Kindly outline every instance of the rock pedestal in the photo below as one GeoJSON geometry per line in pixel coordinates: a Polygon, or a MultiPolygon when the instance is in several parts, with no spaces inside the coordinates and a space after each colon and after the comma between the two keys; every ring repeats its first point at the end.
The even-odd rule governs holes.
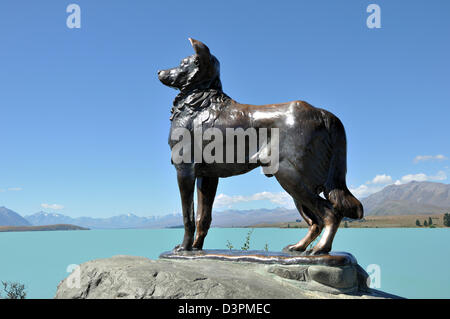
{"type": "Polygon", "coordinates": [[[318,291],[333,294],[365,292],[369,291],[368,282],[369,275],[358,264],[355,257],[349,253],[341,252],[332,253],[325,255],[314,256],[295,253],[281,252],[248,251],[232,250],[203,250],[201,251],[175,252],[169,251],[160,255],[161,259],[182,260],[216,260],[240,263],[245,262],[260,265],[259,270],[272,274],[285,279],[293,280],[300,288],[311,291],[318,291]]]}
{"type": "Polygon", "coordinates": [[[359,298],[390,298],[394,296],[370,289],[366,285],[367,275],[350,254],[333,254],[329,257],[323,256],[295,256],[279,253],[219,251],[201,251],[188,253],[164,253],[159,260],[151,260],[143,257],[121,256],[90,261],[83,264],[68,277],[59,284],[55,298],[150,298],[241,299],[268,299],[359,298]]]}

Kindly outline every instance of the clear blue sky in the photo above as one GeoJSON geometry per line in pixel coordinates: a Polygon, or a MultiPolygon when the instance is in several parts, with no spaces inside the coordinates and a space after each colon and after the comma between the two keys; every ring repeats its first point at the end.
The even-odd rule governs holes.
{"type": "MultiPolygon", "coordinates": [[[[220,60],[224,91],[237,101],[254,104],[274,103],[300,99],[331,111],[341,118],[347,130],[348,146],[348,185],[361,197],[390,183],[402,183],[414,179],[448,182],[450,149],[449,131],[450,109],[450,1],[444,1],[170,1],[101,1],[97,0],[41,1],[5,0],[0,3],[0,118],[1,122],[0,203],[24,215],[43,210],[75,216],[107,216],[129,213],[145,216],[180,212],[179,195],[167,141],[171,103],[177,92],[160,84],[156,73],[158,69],[173,67],[184,57],[192,54],[188,36],[203,41],[220,60]],[[366,27],[367,7],[371,2],[381,6],[381,29],[370,29],[366,27]],[[81,29],[68,29],[66,8],[71,2],[81,6],[81,29]]],[[[249,174],[222,180],[218,190],[223,204],[216,209],[275,207],[285,200],[275,179],[269,179],[256,170],[249,174]]]]}

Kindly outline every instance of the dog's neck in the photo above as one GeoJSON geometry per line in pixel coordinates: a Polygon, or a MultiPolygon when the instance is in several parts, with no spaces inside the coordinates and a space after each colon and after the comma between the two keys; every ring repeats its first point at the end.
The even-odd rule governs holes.
{"type": "Polygon", "coordinates": [[[221,89],[195,89],[187,91],[181,91],[175,98],[173,102],[173,106],[171,112],[172,114],[170,118],[171,121],[183,112],[187,112],[188,115],[193,115],[199,111],[205,108],[213,106],[214,107],[222,105],[231,100],[221,89]]]}

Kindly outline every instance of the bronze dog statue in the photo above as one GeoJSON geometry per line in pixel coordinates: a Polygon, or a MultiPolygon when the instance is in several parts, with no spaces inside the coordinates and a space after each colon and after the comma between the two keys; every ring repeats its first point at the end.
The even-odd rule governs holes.
{"type": "MultiPolygon", "coordinates": [[[[276,128],[279,130],[278,145],[278,170],[273,174],[285,191],[291,195],[298,210],[309,226],[308,234],[297,243],[286,247],[292,251],[305,251],[310,244],[324,230],[321,240],[307,254],[326,254],[331,250],[334,237],[343,217],[358,219],[363,217],[363,206],[351,193],[346,185],[346,137],[343,125],[339,119],[328,111],[314,107],[302,100],[270,105],[254,105],[240,104],[229,97],[222,91],[219,62],[210,52],[209,48],[200,41],[189,39],[196,53],[182,60],[178,67],[158,72],[158,78],[164,85],[181,90],[173,102],[171,121],[171,135],[178,128],[184,128],[193,134],[195,121],[200,121],[202,128],[215,128],[225,133],[227,128],[252,128],[256,130],[276,128]]],[[[253,162],[249,160],[251,155],[246,145],[245,162],[233,163],[194,161],[191,155],[190,161],[175,164],[181,199],[185,232],[182,244],[175,247],[176,251],[197,249],[201,250],[212,219],[211,214],[219,178],[243,174],[259,166],[265,166],[262,161],[253,162]],[[193,197],[196,179],[198,198],[197,218],[195,224],[193,197]]],[[[178,140],[169,138],[169,144],[173,150],[178,140]]],[[[263,149],[259,146],[259,154],[263,149]]]]}

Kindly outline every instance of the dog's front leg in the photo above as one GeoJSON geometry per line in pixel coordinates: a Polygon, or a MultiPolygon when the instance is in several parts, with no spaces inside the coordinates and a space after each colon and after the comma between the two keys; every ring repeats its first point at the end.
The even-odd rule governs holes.
{"type": "Polygon", "coordinates": [[[194,249],[201,250],[203,247],[204,240],[209,230],[212,218],[211,218],[214,199],[215,198],[219,177],[204,177],[199,177],[197,180],[197,194],[198,198],[197,203],[197,232],[195,240],[193,246],[194,249]]]}
{"type": "Polygon", "coordinates": [[[177,167],[177,178],[181,197],[183,218],[185,232],[183,241],[181,245],[176,246],[174,250],[179,251],[188,250],[192,250],[193,240],[194,242],[195,227],[194,206],[193,197],[195,185],[195,176],[193,167],[189,165],[190,166],[177,167]]]}

